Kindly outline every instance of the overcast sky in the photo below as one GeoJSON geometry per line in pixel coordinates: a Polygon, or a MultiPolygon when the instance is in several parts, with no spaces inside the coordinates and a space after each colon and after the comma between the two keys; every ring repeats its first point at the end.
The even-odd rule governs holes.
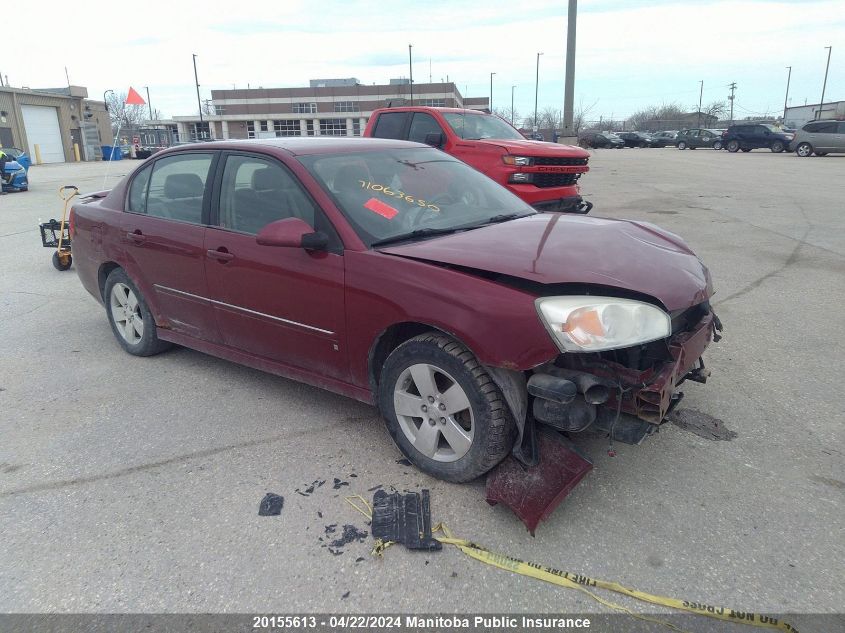
{"type": "MultiPolygon", "coordinates": [[[[91,97],[99,99],[106,88],[123,93],[131,85],[144,95],[143,87],[148,85],[153,105],[166,116],[192,114],[197,110],[191,53],[196,53],[202,99],[210,97],[210,89],[253,86],[286,87],[307,85],[309,78],[354,77],[370,85],[408,74],[408,44],[413,44],[415,82],[450,78],[466,96],[488,96],[491,71],[494,75],[493,107],[509,106],[514,84],[516,111],[524,115],[533,112],[536,53],[540,51],[539,107],[562,107],[567,23],[566,0],[369,2],[354,0],[282,0],[227,2],[144,1],[128,3],[69,3],[13,2],[12,13],[5,9],[1,71],[13,86],[52,87],[66,85],[65,65],[72,84],[87,86],[91,97]]],[[[675,102],[694,111],[698,104],[699,80],[704,80],[704,104],[727,97],[729,82],[737,82],[735,117],[782,112],[788,65],[792,66],[790,105],[819,102],[828,45],[834,45],[825,100],[845,99],[845,0],[744,1],[580,0],[576,63],[576,101],[593,107],[588,118],[622,118],[645,106],[675,102]]]]}

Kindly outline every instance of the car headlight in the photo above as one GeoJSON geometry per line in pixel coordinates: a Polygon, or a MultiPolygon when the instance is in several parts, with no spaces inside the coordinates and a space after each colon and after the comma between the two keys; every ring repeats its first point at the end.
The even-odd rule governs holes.
{"type": "Polygon", "coordinates": [[[529,166],[533,164],[533,159],[529,157],[518,156],[510,155],[504,155],[503,158],[503,162],[508,165],[515,166],[529,166]]]}
{"type": "Polygon", "coordinates": [[[539,316],[562,352],[593,352],[628,347],[668,337],[671,333],[671,318],[667,313],[653,305],[639,301],[621,298],[588,296],[559,296],[538,298],[535,303],[539,316]]]}

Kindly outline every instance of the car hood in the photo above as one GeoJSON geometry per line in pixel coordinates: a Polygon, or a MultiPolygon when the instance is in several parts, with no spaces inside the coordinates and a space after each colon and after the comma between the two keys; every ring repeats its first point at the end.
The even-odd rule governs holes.
{"type": "Polygon", "coordinates": [[[589,153],[579,147],[541,141],[512,139],[480,139],[471,141],[483,146],[494,146],[500,148],[508,153],[531,156],[544,156],[553,157],[563,155],[573,158],[589,158],[589,153]]]}
{"type": "Polygon", "coordinates": [[[506,275],[544,284],[570,283],[604,285],[649,295],[660,301],[668,311],[682,310],[707,300],[712,294],[712,286],[708,270],[681,238],[649,223],[553,213],[541,213],[524,218],[428,240],[377,249],[383,253],[506,275]]]}
{"type": "Polygon", "coordinates": [[[10,173],[19,170],[23,166],[15,160],[7,160],[4,164],[4,171],[10,173]]]}

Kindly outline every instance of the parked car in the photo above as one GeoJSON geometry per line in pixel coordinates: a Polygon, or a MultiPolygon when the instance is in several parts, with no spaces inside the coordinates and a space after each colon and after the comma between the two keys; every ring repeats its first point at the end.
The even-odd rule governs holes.
{"type": "Polygon", "coordinates": [[[795,151],[798,156],[805,157],[815,154],[817,156],[824,156],[831,152],[836,153],[845,152],[845,121],[838,121],[827,120],[809,122],[800,128],[796,133],[789,146],[790,151],[795,151]]]}
{"type": "Polygon", "coordinates": [[[583,148],[619,148],[624,147],[624,141],[615,135],[600,132],[588,131],[581,134],[578,141],[579,146],[583,148]]]}
{"type": "Polygon", "coordinates": [[[734,153],[740,150],[748,152],[754,149],[765,148],[777,153],[783,152],[789,145],[793,138],[791,134],[784,132],[770,124],[742,124],[730,126],[722,135],[722,145],[730,152],[734,153]]]}
{"type": "Polygon", "coordinates": [[[715,130],[707,129],[696,128],[679,131],[675,139],[675,144],[677,148],[681,150],[688,149],[694,149],[708,147],[718,150],[722,149],[723,145],[721,134],[715,130]]]}
{"type": "Polygon", "coordinates": [[[680,397],[677,388],[687,377],[703,383],[706,376],[698,361],[719,326],[709,301],[713,291],[709,271],[680,237],[643,222],[537,212],[508,190],[456,158],[421,144],[379,139],[291,138],[218,142],[168,149],[146,160],[112,190],[87,196],[72,206],[70,222],[77,275],[87,291],[102,303],[117,343],[129,354],[149,357],[174,343],[377,405],[398,448],[423,471],[449,481],[469,481],[487,472],[513,450],[517,459],[525,459],[519,438],[533,437],[534,419],[568,432],[599,428],[618,440],[637,444],[657,429],[680,397]]]}
{"type": "Polygon", "coordinates": [[[674,146],[678,131],[668,130],[670,131],[662,131],[656,132],[652,134],[653,138],[664,142],[664,146],[670,145],[674,146]]]}
{"type": "Polygon", "coordinates": [[[641,132],[620,132],[616,135],[624,141],[624,147],[633,147],[642,148],[653,147],[657,145],[654,139],[648,134],[641,132]]]}
{"type": "Polygon", "coordinates": [[[496,115],[472,110],[415,106],[379,109],[374,111],[364,132],[364,137],[385,138],[422,142],[435,147],[465,162],[501,184],[533,207],[543,211],[568,211],[586,213],[593,207],[580,196],[579,180],[588,170],[589,153],[580,148],[561,144],[527,140],[511,125],[496,115]]]}
{"type": "Polygon", "coordinates": [[[16,148],[1,148],[6,157],[6,161],[2,163],[2,171],[0,171],[0,191],[8,193],[28,191],[28,172],[31,162],[27,154],[21,150],[16,148]]]}

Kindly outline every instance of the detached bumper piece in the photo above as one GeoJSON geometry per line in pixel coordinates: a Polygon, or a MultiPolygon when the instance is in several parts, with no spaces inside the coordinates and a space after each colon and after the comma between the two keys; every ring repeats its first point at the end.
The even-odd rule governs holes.
{"type": "Polygon", "coordinates": [[[544,212],[564,212],[582,214],[587,214],[593,207],[593,203],[586,201],[580,196],[573,196],[555,200],[539,202],[532,205],[537,211],[544,212]]]}
{"type": "Polygon", "coordinates": [[[573,449],[564,438],[556,433],[538,432],[539,464],[527,468],[511,455],[487,476],[486,499],[491,506],[501,503],[510,508],[526,526],[532,537],[541,521],[547,518],[560,503],[592,468],[592,463],[573,449]]]}
{"type": "Polygon", "coordinates": [[[401,543],[408,549],[434,551],[442,549],[442,544],[432,537],[430,509],[430,491],[426,489],[418,493],[402,494],[398,492],[391,493],[381,490],[375,492],[373,500],[372,536],[383,541],[401,543]]]}

